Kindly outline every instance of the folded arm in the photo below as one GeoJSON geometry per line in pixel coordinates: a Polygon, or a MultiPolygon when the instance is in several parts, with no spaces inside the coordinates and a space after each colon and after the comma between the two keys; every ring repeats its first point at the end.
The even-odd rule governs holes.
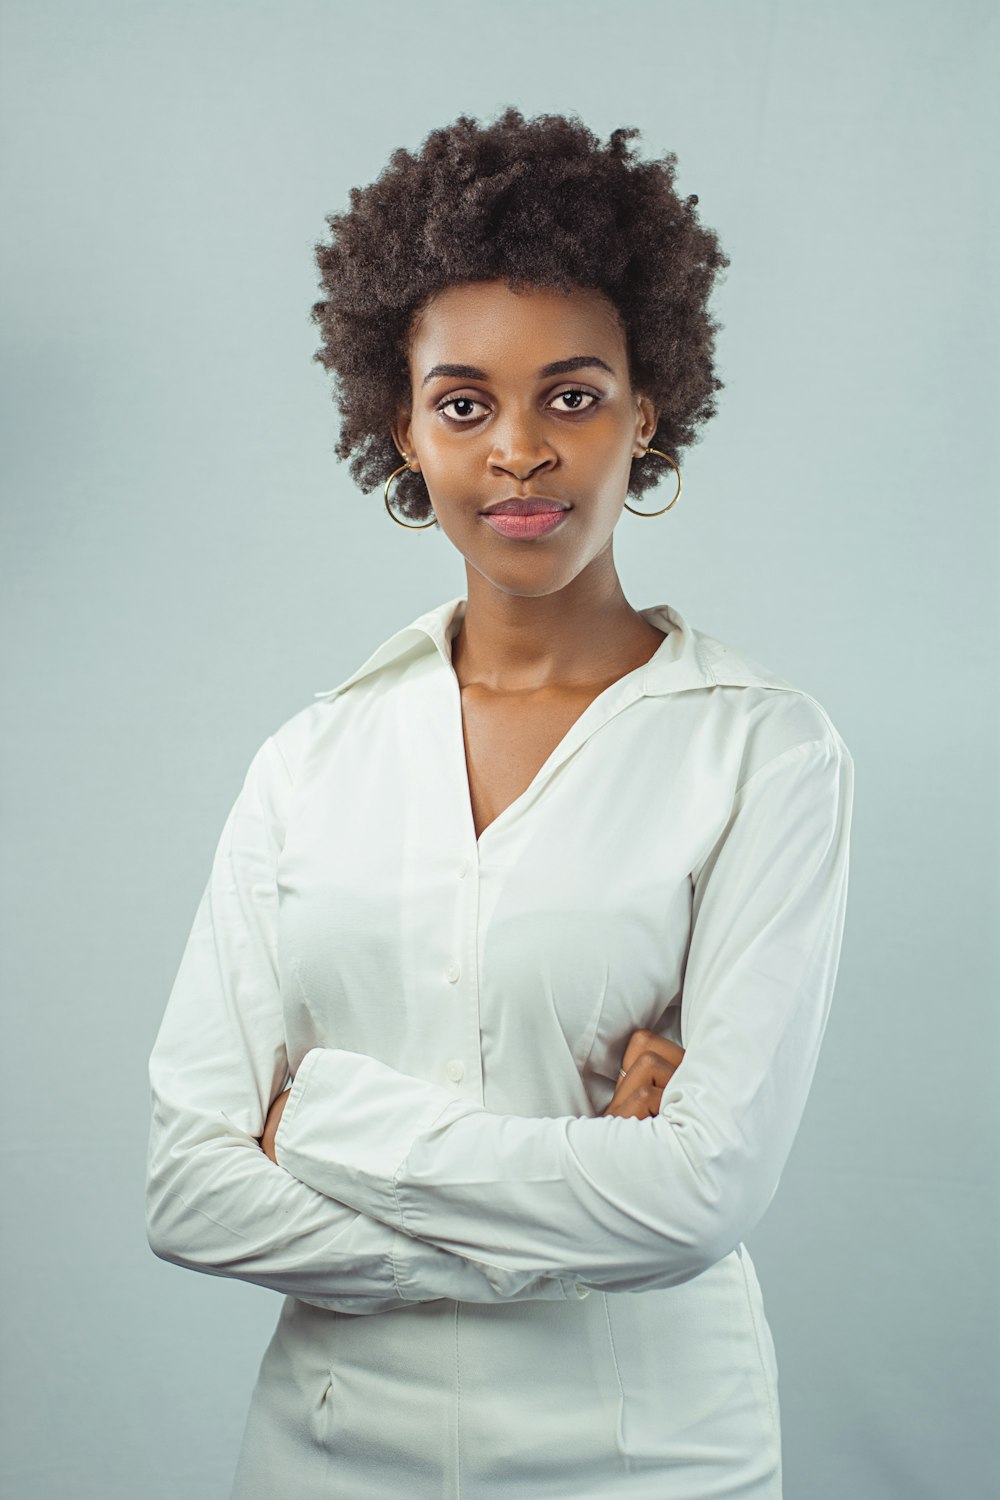
{"type": "Polygon", "coordinates": [[[337,1311],[364,1313],[384,1311],[442,1297],[479,1303],[530,1298],[561,1300],[580,1296],[574,1284],[492,1263],[489,1255],[470,1259],[420,1241],[290,1176],[265,1155],[258,1143],[270,1103],[288,1078],[276,958],[277,896],[275,869],[291,782],[277,747],[270,739],[258,750],[224,828],[149,1061],[152,1110],[147,1173],[146,1212],[148,1242],[159,1257],[184,1267],[249,1281],[337,1311]]]}
{"type": "Polygon", "coordinates": [[[603,1117],[528,1118],[490,1113],[482,1105],[357,1053],[315,1048],[302,1060],[275,1136],[276,1160],[290,1175],[428,1244],[463,1255],[484,1257],[516,1274],[545,1274],[606,1291],[637,1291],[676,1284],[694,1277],[738,1246],[772,1200],[805,1106],[832,998],[844,926],[854,763],[838,736],[798,744],[767,762],[736,792],[730,821],[693,877],[693,924],[682,994],[683,1060],[663,1091],[658,1115],[646,1119],[603,1117]]]}

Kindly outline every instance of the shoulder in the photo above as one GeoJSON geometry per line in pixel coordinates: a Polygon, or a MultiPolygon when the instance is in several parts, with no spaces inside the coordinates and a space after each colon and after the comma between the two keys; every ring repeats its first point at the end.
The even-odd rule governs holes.
{"type": "Polygon", "coordinates": [[[743,723],[744,754],[743,779],[774,758],[808,746],[817,754],[825,754],[836,760],[852,761],[848,747],[824,704],[804,687],[786,679],[739,648],[698,629],[691,628],[692,644],[708,686],[721,693],[733,719],[743,723]]]}
{"type": "Polygon", "coordinates": [[[254,759],[258,766],[258,773],[272,781],[292,786],[298,781],[303,765],[322,743],[332,720],[341,710],[338,702],[337,710],[328,701],[317,701],[305,705],[277,724],[258,750],[254,759]]]}
{"type": "Polygon", "coordinates": [[[309,755],[322,752],[329,735],[342,730],[345,718],[368,702],[372,694],[378,695],[434,657],[444,652],[443,635],[448,620],[458,601],[452,600],[431,610],[393,633],[366,656],[359,666],[333,688],[315,693],[313,702],[304,706],[277,725],[258,754],[267,762],[279,761],[293,784],[309,755]]]}

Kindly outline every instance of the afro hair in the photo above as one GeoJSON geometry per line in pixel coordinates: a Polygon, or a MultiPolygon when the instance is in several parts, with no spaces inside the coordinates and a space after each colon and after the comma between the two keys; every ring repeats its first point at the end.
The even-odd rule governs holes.
{"type": "MultiPolygon", "coordinates": [[[[488,126],[466,116],[428,134],[417,154],[397,148],[375,183],[351,190],[349,212],[326,215],[332,241],[315,246],[324,297],[311,308],[323,340],[314,357],[332,374],[342,424],[335,454],[350,461],[351,476],[366,493],[385,481],[400,459],[389,428],[411,399],[407,344],[414,315],[431,297],[454,284],[506,279],[512,290],[589,288],[602,292],[617,308],[625,333],[632,388],[648,397],[661,415],[650,445],[678,460],[681,448],[697,440],[696,429],[716,412],[715,393],[723,387],[712,366],[717,324],[706,308],[717,274],[729,264],[714,233],[697,222],[697,195],[682,198],[675,192],[676,154],[643,162],[629,143],[637,128],[615,128],[605,145],[575,116],[544,114],[527,120],[510,106],[488,126]]],[[[421,473],[403,473],[394,501],[409,520],[429,520],[433,508],[421,473]]],[[[665,468],[633,459],[627,493],[637,498],[663,475],[665,468]]]]}

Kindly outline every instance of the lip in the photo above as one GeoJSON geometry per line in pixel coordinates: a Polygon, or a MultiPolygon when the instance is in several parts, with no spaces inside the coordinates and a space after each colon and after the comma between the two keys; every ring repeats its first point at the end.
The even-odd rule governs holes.
{"type": "Polygon", "coordinates": [[[530,515],[564,511],[570,508],[568,504],[545,496],[533,495],[524,497],[510,497],[485,508],[482,514],[487,515],[501,514],[530,515]]]}
{"type": "Polygon", "coordinates": [[[548,534],[563,524],[570,511],[569,507],[549,506],[543,509],[521,513],[503,510],[483,513],[482,518],[488,525],[502,536],[515,539],[533,539],[548,534]]]}

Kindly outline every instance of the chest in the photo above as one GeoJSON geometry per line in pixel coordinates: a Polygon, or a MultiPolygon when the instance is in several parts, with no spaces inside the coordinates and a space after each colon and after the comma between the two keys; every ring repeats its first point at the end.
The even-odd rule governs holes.
{"type": "Polygon", "coordinates": [[[572,726],[600,691],[600,687],[554,694],[499,694],[471,686],[462,689],[462,729],[471,808],[477,837],[529,787],[572,726]]]}
{"type": "Polygon", "coordinates": [[[738,725],[719,722],[725,703],[680,693],[670,699],[628,694],[598,703],[591,692],[534,702],[461,694],[453,676],[428,670],[366,697],[344,695],[298,766],[276,873],[278,895],[276,965],[283,1001],[284,1045],[294,1066],[311,1046],[338,1046],[376,1056],[406,1072],[461,1089],[493,1109],[523,1114],[582,1113],[607,1104],[629,1034],[639,1024],[661,1029],[678,1008],[692,914],[691,870],[710,850],[725,823],[740,761],[738,725]]]}

